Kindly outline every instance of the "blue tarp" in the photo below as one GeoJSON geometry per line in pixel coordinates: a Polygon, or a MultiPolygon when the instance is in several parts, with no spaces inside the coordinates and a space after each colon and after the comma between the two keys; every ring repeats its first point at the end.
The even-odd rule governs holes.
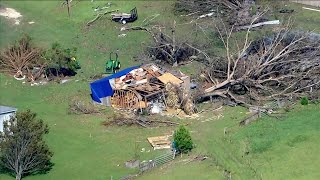
{"type": "Polygon", "coordinates": [[[91,83],[90,82],[91,94],[92,99],[96,102],[101,103],[100,98],[109,97],[107,96],[112,96],[114,92],[113,91],[109,81],[111,79],[120,77],[127,74],[131,71],[140,67],[140,64],[139,66],[135,66],[128,68],[125,69],[114,74],[99,80],[95,81],[91,83]]]}

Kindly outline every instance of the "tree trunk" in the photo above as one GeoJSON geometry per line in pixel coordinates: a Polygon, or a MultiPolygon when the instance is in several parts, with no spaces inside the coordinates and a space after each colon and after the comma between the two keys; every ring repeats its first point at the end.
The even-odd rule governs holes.
{"type": "Polygon", "coordinates": [[[21,180],[21,173],[19,171],[16,175],[16,180],[21,180]]]}

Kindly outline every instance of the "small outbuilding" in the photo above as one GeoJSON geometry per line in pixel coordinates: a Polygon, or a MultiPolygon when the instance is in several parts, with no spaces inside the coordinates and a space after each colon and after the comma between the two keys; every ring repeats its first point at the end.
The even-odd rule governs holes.
{"type": "Polygon", "coordinates": [[[3,132],[3,126],[4,122],[10,120],[10,119],[13,115],[14,117],[17,110],[17,108],[10,107],[6,106],[1,106],[0,104],[0,132],[3,132]]]}

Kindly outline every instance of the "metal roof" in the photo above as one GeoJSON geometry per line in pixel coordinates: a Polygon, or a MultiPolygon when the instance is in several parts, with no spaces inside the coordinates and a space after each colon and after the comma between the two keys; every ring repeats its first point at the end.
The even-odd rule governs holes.
{"type": "Polygon", "coordinates": [[[17,108],[5,106],[1,106],[0,104],[0,115],[3,114],[11,113],[12,112],[16,112],[17,110],[17,108]]]}

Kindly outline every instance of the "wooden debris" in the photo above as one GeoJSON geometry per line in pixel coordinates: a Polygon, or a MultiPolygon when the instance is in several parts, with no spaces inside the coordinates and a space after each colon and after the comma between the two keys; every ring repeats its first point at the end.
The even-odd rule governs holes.
{"type": "Polygon", "coordinates": [[[239,30],[254,28],[266,25],[279,25],[280,23],[280,21],[278,20],[272,20],[274,21],[270,21],[262,22],[250,25],[242,26],[236,28],[239,30]]]}
{"type": "Polygon", "coordinates": [[[171,83],[175,85],[179,85],[184,82],[178,78],[170,73],[164,73],[164,74],[158,77],[157,77],[162,83],[167,84],[170,82],[171,83]]]}
{"type": "Polygon", "coordinates": [[[156,127],[163,126],[173,126],[178,125],[180,124],[175,122],[163,120],[155,120],[147,119],[143,117],[139,116],[131,117],[126,117],[124,114],[116,116],[110,121],[108,120],[102,123],[105,126],[110,126],[114,125],[119,126],[131,126],[135,125],[140,126],[146,128],[156,127]]]}
{"type": "Polygon", "coordinates": [[[247,125],[256,120],[259,118],[260,118],[261,114],[260,110],[259,112],[254,113],[240,122],[239,124],[240,126],[244,126],[247,125]]]}
{"type": "Polygon", "coordinates": [[[161,149],[170,149],[171,147],[171,141],[169,140],[169,136],[159,136],[155,137],[151,137],[147,138],[147,139],[152,146],[154,150],[161,149]]]}
{"type": "Polygon", "coordinates": [[[96,17],[88,22],[87,21],[87,26],[91,25],[92,23],[99,19],[103,16],[110,13],[115,12],[119,11],[118,10],[117,8],[116,10],[106,11],[103,13],[98,13],[96,17]]]}
{"type": "Polygon", "coordinates": [[[305,7],[301,7],[304,9],[314,11],[320,12],[320,10],[316,9],[309,8],[305,7]]]}

